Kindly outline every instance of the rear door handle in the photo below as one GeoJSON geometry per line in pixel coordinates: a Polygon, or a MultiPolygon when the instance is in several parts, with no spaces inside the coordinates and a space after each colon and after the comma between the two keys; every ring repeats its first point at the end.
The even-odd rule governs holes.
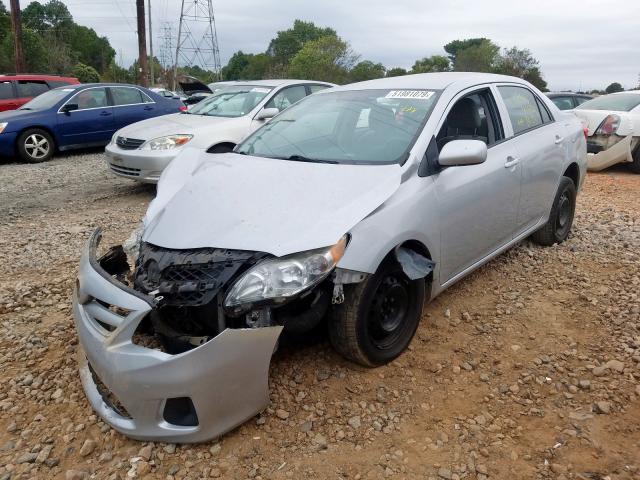
{"type": "Polygon", "coordinates": [[[520,161],[519,158],[518,158],[510,156],[506,158],[508,159],[504,165],[505,168],[510,168],[518,165],[520,161]]]}
{"type": "Polygon", "coordinates": [[[557,135],[555,137],[555,143],[556,145],[560,144],[564,141],[564,137],[559,137],[561,136],[557,135]]]}
{"type": "Polygon", "coordinates": [[[149,111],[153,110],[155,108],[151,107],[145,107],[144,110],[149,111]]]}
{"type": "Polygon", "coordinates": [[[100,113],[100,116],[111,116],[112,114],[113,113],[109,112],[104,111],[100,113]]]}

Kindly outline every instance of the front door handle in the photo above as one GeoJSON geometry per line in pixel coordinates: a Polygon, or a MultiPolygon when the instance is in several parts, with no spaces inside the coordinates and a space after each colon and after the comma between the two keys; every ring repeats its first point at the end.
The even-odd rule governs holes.
{"type": "Polygon", "coordinates": [[[508,156],[507,159],[506,163],[504,165],[505,168],[509,168],[514,167],[518,165],[520,161],[519,158],[508,156]]]}
{"type": "Polygon", "coordinates": [[[153,107],[145,107],[144,110],[149,111],[153,110],[153,107]]]}
{"type": "Polygon", "coordinates": [[[110,116],[113,114],[111,112],[104,111],[100,113],[100,116],[105,116],[103,117],[110,116]]]}

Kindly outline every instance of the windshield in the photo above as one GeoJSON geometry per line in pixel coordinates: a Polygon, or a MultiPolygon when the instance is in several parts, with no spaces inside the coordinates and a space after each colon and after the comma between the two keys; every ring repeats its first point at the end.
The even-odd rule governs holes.
{"type": "Polygon", "coordinates": [[[576,109],[587,110],[597,110],[620,111],[630,111],[640,105],[640,94],[629,93],[627,94],[621,93],[623,94],[616,94],[606,95],[592,99],[579,105],[576,109]]]}
{"type": "Polygon", "coordinates": [[[74,89],[68,88],[61,88],[48,91],[36,97],[21,107],[19,110],[42,110],[50,108],[56,105],[60,101],[64,99],[67,95],[74,91],[74,89]]]}
{"type": "Polygon", "coordinates": [[[207,98],[190,109],[189,114],[222,117],[239,117],[247,114],[255,108],[266,96],[272,89],[272,87],[242,86],[222,90],[207,98]]]}
{"type": "Polygon", "coordinates": [[[236,152],[259,156],[296,160],[341,163],[365,163],[370,164],[402,162],[420,132],[439,96],[439,92],[431,90],[359,90],[357,91],[329,92],[310,96],[286,110],[256,132],[236,148],[236,152]]]}

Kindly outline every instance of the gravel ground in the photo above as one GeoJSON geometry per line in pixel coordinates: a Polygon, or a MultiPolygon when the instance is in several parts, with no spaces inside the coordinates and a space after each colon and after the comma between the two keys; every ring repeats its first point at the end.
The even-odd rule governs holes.
{"type": "Polygon", "coordinates": [[[573,235],[567,243],[546,250],[525,242],[454,286],[425,308],[423,321],[409,351],[390,365],[370,371],[355,367],[332,352],[325,338],[283,348],[273,358],[271,372],[271,405],[266,411],[216,442],[194,445],[140,443],[121,436],[96,418],[82,393],[74,357],[77,342],[71,319],[70,296],[81,245],[95,226],[106,227],[105,245],[125,239],[141,217],[154,191],[106,173],[101,153],[85,152],[38,165],[0,164],[0,479],[54,478],[73,479],[99,478],[366,479],[640,479],[640,178],[620,169],[590,176],[580,199],[573,235]]]}

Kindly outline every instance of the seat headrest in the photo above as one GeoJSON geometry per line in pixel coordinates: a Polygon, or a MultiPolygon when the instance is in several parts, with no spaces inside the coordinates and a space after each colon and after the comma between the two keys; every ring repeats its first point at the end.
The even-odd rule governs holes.
{"type": "Polygon", "coordinates": [[[447,116],[447,123],[450,128],[465,129],[476,129],[481,127],[481,120],[478,107],[472,99],[467,97],[457,102],[447,116]]]}
{"type": "Polygon", "coordinates": [[[395,115],[392,109],[385,107],[376,106],[371,109],[369,116],[369,128],[376,131],[380,131],[391,128],[396,128],[395,115]]]}

